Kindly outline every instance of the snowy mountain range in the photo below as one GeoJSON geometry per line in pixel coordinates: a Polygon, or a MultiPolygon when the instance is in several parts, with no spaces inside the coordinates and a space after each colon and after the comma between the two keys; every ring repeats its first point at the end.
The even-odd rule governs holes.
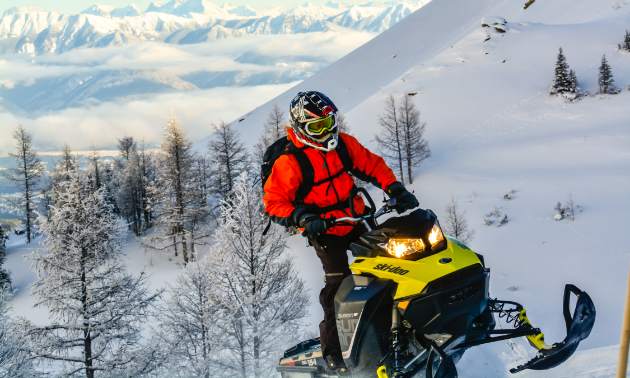
{"type": "Polygon", "coordinates": [[[264,9],[226,4],[218,6],[206,0],[173,0],[167,3],[151,3],[144,12],[132,3],[122,9],[97,3],[78,14],[64,14],[28,6],[6,10],[0,19],[0,52],[20,74],[13,73],[9,68],[0,73],[0,110],[25,117],[37,117],[49,112],[112,101],[121,101],[160,94],[182,92],[219,87],[237,87],[284,84],[304,80],[364,41],[390,27],[431,0],[397,0],[384,3],[369,3],[354,5],[333,2],[320,6],[308,3],[295,7],[274,6],[264,9]],[[286,46],[294,46],[284,51],[268,53],[262,46],[276,44],[276,35],[296,38],[285,40],[286,46]],[[230,51],[221,55],[216,44],[206,49],[208,43],[227,39],[246,41],[232,44],[230,51]],[[304,46],[309,34],[320,40],[328,33],[332,44],[321,41],[309,47],[304,46]],[[202,59],[233,62],[217,68],[196,63],[202,59]],[[337,45],[342,53],[322,54],[321,44],[329,51],[337,45]],[[190,56],[191,52],[196,56],[177,63],[171,61],[177,57],[190,56]],[[173,73],[173,65],[183,72],[173,73]],[[363,33],[357,40],[352,34],[363,33]],[[192,63],[197,65],[197,69],[190,69],[192,63]],[[127,63],[111,65],[115,61],[127,63]],[[155,55],[147,58],[148,51],[155,55]]]}
{"type": "Polygon", "coordinates": [[[0,20],[0,53],[60,53],[80,48],[114,46],[153,41],[161,41],[173,44],[194,44],[225,38],[267,34],[285,34],[329,31],[344,28],[360,31],[382,32],[430,1],[426,0],[397,0],[385,3],[368,3],[361,5],[351,5],[330,2],[326,5],[319,6],[309,3],[296,7],[273,7],[268,9],[258,10],[246,5],[236,6],[225,4],[220,7],[205,0],[173,0],[165,4],[152,2],[144,13],[133,3],[123,9],[105,5],[95,4],[79,14],[64,14],[32,7],[11,8],[5,12],[0,20]]]}

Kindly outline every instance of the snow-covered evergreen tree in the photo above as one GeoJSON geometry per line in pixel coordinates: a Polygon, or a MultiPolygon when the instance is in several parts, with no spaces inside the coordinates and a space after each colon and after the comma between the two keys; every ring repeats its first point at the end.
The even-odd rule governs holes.
{"type": "Polygon", "coordinates": [[[576,75],[574,70],[570,70],[569,75],[569,87],[568,92],[576,94],[576,95],[579,94],[579,83],[576,75]]]}
{"type": "Polygon", "coordinates": [[[564,56],[562,48],[560,48],[558,53],[557,60],[554,72],[554,76],[552,85],[550,89],[550,94],[561,94],[569,91],[571,86],[569,74],[569,67],[564,56]]]}
{"type": "Polygon", "coordinates": [[[18,207],[24,208],[25,216],[27,243],[30,243],[32,236],[32,230],[34,218],[34,210],[36,209],[35,198],[38,192],[37,188],[43,171],[43,167],[35,149],[32,143],[32,136],[26,131],[22,125],[19,125],[12,135],[16,142],[15,148],[17,152],[8,154],[17,163],[17,167],[6,169],[10,173],[0,172],[1,175],[15,184],[21,196],[11,202],[18,207]]]}
{"type": "Polygon", "coordinates": [[[3,266],[6,260],[6,245],[7,233],[3,227],[0,223],[0,292],[4,291],[11,287],[11,281],[10,276],[7,270],[3,266]]]}
{"type": "Polygon", "coordinates": [[[630,34],[627,29],[624,37],[624,41],[622,45],[620,45],[620,48],[623,50],[630,52],[630,34]]]}
{"type": "Polygon", "coordinates": [[[607,62],[605,55],[603,55],[601,63],[599,70],[598,84],[600,88],[600,93],[605,94],[611,93],[612,94],[618,93],[614,85],[614,81],[610,65],[607,62]]]}
{"type": "Polygon", "coordinates": [[[403,135],[403,154],[405,163],[407,167],[409,185],[413,182],[412,175],[412,169],[420,164],[427,158],[431,156],[431,151],[427,142],[423,136],[426,124],[420,122],[420,113],[415,106],[412,97],[407,95],[403,95],[398,111],[399,117],[399,123],[401,127],[403,135]]]}
{"type": "Polygon", "coordinates": [[[195,246],[208,236],[207,224],[209,220],[209,211],[207,198],[208,190],[208,184],[200,175],[207,177],[203,172],[207,172],[210,168],[198,166],[206,161],[200,160],[176,117],[172,115],[168,118],[164,140],[161,144],[161,151],[156,158],[157,166],[157,176],[154,182],[148,188],[150,199],[150,209],[155,215],[155,223],[159,230],[148,239],[149,243],[144,243],[145,247],[160,250],[174,248],[176,257],[181,250],[184,263],[188,263],[191,258],[195,258],[195,246]]]}
{"type": "Polygon", "coordinates": [[[24,350],[20,330],[9,316],[9,309],[8,300],[11,295],[9,291],[0,289],[0,378],[33,378],[41,375],[35,370],[31,359],[24,350]]]}
{"type": "Polygon", "coordinates": [[[238,132],[232,128],[230,124],[222,121],[218,126],[214,125],[214,133],[213,138],[208,145],[208,151],[213,167],[213,193],[219,200],[223,200],[229,197],[234,187],[237,177],[245,170],[249,169],[249,156],[247,150],[241,140],[238,132]]]}
{"type": "Polygon", "coordinates": [[[40,215],[41,231],[45,238],[44,244],[47,250],[46,254],[34,253],[30,256],[38,278],[32,287],[32,294],[35,299],[35,307],[47,307],[52,322],[48,325],[36,325],[22,319],[22,329],[28,339],[28,352],[39,359],[61,365],[63,377],[82,376],[89,378],[104,376],[124,376],[132,371],[137,375],[150,369],[152,365],[150,348],[141,345],[141,333],[150,311],[159,293],[148,294],[146,275],[132,276],[126,272],[121,257],[125,228],[105,199],[103,188],[94,190],[83,173],[76,167],[68,173],[68,181],[62,182],[56,192],[57,200],[55,206],[51,207],[48,219],[40,215]]]}
{"type": "Polygon", "coordinates": [[[403,163],[404,165],[404,135],[402,126],[400,124],[400,119],[396,102],[394,96],[390,94],[386,99],[384,113],[379,116],[379,123],[381,127],[381,134],[375,135],[375,139],[378,144],[378,148],[381,155],[394,167],[395,172],[397,167],[399,174],[397,178],[404,184],[403,163]]]}
{"type": "Polygon", "coordinates": [[[279,355],[298,333],[300,322],[307,314],[308,292],[292,260],[285,252],[288,234],[274,225],[265,236],[263,232],[267,225],[260,187],[253,184],[246,171],[235,183],[232,202],[223,201],[221,208],[223,221],[215,232],[215,243],[211,250],[211,261],[207,264],[214,269],[212,299],[226,310],[225,318],[227,322],[223,337],[227,355],[223,357],[226,368],[235,367],[234,371],[229,372],[230,377],[269,377],[279,355]]]}
{"type": "Polygon", "coordinates": [[[222,369],[220,359],[223,341],[221,326],[225,324],[224,310],[212,300],[213,294],[217,289],[214,285],[214,270],[209,264],[209,260],[204,259],[187,264],[182,273],[178,276],[174,285],[169,288],[169,297],[160,308],[158,320],[160,321],[157,334],[159,341],[164,349],[168,352],[168,376],[189,377],[201,377],[206,378],[217,377],[216,371],[222,369]]]}

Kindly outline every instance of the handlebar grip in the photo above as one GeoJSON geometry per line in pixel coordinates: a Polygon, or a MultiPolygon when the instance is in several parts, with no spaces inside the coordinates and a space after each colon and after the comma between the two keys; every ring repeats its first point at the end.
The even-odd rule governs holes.
{"type": "Polygon", "coordinates": [[[375,211],[376,211],[376,207],[371,197],[365,188],[360,188],[356,187],[351,191],[350,198],[350,211],[353,217],[356,218],[360,216],[355,212],[354,207],[354,202],[353,200],[355,196],[359,193],[363,193],[366,199],[367,199],[370,206],[370,215],[374,215],[375,211]]]}

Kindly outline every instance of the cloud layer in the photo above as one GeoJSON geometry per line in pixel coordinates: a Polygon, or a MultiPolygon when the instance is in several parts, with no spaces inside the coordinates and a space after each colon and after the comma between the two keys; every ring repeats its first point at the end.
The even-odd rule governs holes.
{"type": "MultiPolygon", "coordinates": [[[[65,141],[75,150],[87,150],[92,143],[98,148],[113,148],[120,137],[130,135],[151,145],[160,141],[165,120],[172,110],[180,118],[191,139],[195,141],[206,137],[210,130],[210,124],[220,120],[231,121],[290,88],[295,83],[278,85],[264,85],[245,87],[226,87],[165,94],[143,95],[110,102],[86,101],[88,105],[78,108],[70,108],[38,115],[35,119],[24,113],[20,115],[10,113],[11,109],[0,107],[0,135],[8,136],[19,123],[33,133],[35,143],[41,150],[59,150],[65,141]]],[[[177,46],[160,43],[148,43],[117,47],[77,50],[58,55],[27,56],[23,54],[0,55],[0,84],[9,87],[16,85],[33,85],[37,79],[74,75],[80,72],[91,73],[102,71],[131,69],[146,70],[165,76],[178,76],[201,71],[217,72],[238,70],[260,72],[272,70],[287,70],[286,65],[243,64],[234,60],[249,50],[272,57],[289,56],[303,56],[334,61],[374,37],[373,33],[359,32],[327,32],[291,35],[258,36],[218,41],[206,44],[177,46]]],[[[11,138],[0,138],[0,156],[4,156],[14,147],[11,138]]]]}

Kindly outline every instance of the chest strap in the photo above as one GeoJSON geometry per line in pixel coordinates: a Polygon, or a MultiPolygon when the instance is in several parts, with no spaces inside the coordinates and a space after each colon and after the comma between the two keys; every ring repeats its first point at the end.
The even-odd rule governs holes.
{"type": "Polygon", "coordinates": [[[304,150],[310,147],[306,146],[299,148],[292,143],[289,148],[288,153],[293,155],[296,159],[300,167],[302,175],[302,182],[297,191],[296,191],[294,203],[301,203],[312,190],[316,186],[324,184],[331,181],[352,170],[353,168],[353,163],[349,155],[348,149],[340,135],[338,138],[338,145],[336,149],[337,154],[343,165],[343,168],[338,172],[322,180],[315,182],[314,179],[314,169],[310,160],[304,150]]]}
{"type": "Polygon", "coordinates": [[[350,207],[350,201],[353,200],[349,197],[347,199],[332,205],[321,207],[317,205],[313,204],[309,204],[301,202],[294,203],[295,208],[301,208],[306,209],[310,212],[314,214],[320,215],[325,214],[332,211],[339,210],[341,211],[350,207]]]}

